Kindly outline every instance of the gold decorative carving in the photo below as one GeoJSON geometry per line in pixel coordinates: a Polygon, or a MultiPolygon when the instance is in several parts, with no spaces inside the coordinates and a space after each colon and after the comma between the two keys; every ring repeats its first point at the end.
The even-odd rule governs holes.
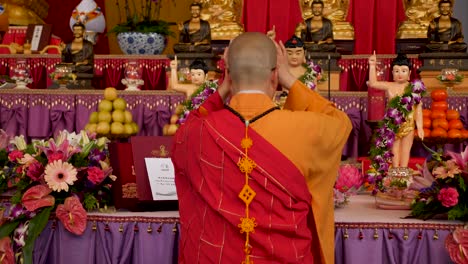
{"type": "Polygon", "coordinates": [[[165,145],[160,145],[159,150],[155,150],[157,149],[151,151],[151,155],[153,155],[155,157],[165,157],[169,156],[169,153],[171,153],[167,150],[165,145]]]}
{"type": "Polygon", "coordinates": [[[211,32],[211,36],[212,40],[229,40],[234,38],[244,32],[243,25],[240,24],[241,13],[243,9],[243,0],[196,0],[193,2],[201,3],[203,7],[201,14],[201,19],[208,21],[210,24],[211,32]]]}
{"type": "MultiPolygon", "coordinates": [[[[354,40],[354,27],[350,23],[346,21],[346,17],[348,12],[349,4],[350,0],[323,0],[324,6],[323,12],[323,16],[331,20],[333,24],[333,38],[336,40],[354,40]]],[[[313,0],[299,0],[300,5],[303,18],[305,20],[312,17],[312,13],[311,6],[313,0]]]]}
{"type": "Polygon", "coordinates": [[[33,0],[35,1],[27,0],[4,0],[2,1],[5,11],[7,12],[9,19],[9,24],[18,25],[40,24],[44,24],[43,19],[47,18],[49,5],[46,0],[33,0]]]}

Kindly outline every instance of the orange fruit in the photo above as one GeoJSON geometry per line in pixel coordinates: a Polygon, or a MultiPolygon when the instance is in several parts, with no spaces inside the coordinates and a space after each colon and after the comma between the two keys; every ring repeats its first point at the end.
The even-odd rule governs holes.
{"type": "Polygon", "coordinates": [[[431,120],[429,117],[423,117],[423,128],[431,128],[432,121],[431,120]]]}
{"type": "Polygon", "coordinates": [[[449,129],[461,129],[465,128],[463,126],[463,122],[462,124],[461,120],[457,119],[454,119],[449,121],[449,129]]]}
{"type": "Polygon", "coordinates": [[[431,119],[444,119],[446,118],[446,114],[445,111],[441,110],[432,110],[431,117],[431,119]]]}
{"type": "Polygon", "coordinates": [[[447,136],[447,132],[443,129],[439,127],[434,129],[431,132],[431,137],[437,137],[446,138],[447,136]]]}
{"type": "Polygon", "coordinates": [[[460,117],[459,111],[450,109],[446,111],[447,120],[452,120],[459,119],[460,117]]]}
{"type": "Polygon", "coordinates": [[[446,101],[433,101],[431,105],[431,107],[432,111],[436,110],[440,110],[445,111],[448,109],[448,105],[446,101]]]}
{"type": "Polygon", "coordinates": [[[449,128],[449,124],[447,120],[445,119],[439,118],[441,119],[437,119],[433,120],[432,125],[433,128],[436,129],[434,128],[439,128],[439,127],[445,130],[446,132],[449,128]]]}
{"type": "Polygon", "coordinates": [[[429,109],[424,109],[422,110],[423,116],[424,117],[430,118],[431,114],[431,110],[429,109]]]}
{"type": "Polygon", "coordinates": [[[450,138],[461,138],[462,136],[461,131],[458,129],[452,129],[450,130],[449,130],[447,135],[449,139],[450,138]]]}

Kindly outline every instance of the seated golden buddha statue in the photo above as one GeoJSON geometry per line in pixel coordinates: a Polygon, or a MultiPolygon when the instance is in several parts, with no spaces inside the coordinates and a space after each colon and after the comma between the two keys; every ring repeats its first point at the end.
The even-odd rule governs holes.
{"type": "MultiPolygon", "coordinates": [[[[322,0],[323,4],[323,8],[322,15],[331,21],[333,25],[333,39],[340,40],[350,40],[354,39],[354,29],[352,25],[348,22],[346,20],[347,13],[349,4],[349,0],[322,0]]],[[[300,0],[301,11],[304,20],[307,20],[313,16],[312,7],[313,0],[300,0]]],[[[297,33],[297,27],[296,30],[297,33]]]]}
{"type": "Polygon", "coordinates": [[[430,21],[439,16],[438,0],[410,0],[408,1],[404,1],[405,5],[405,14],[407,18],[400,26],[397,33],[397,38],[403,39],[412,38],[426,38],[427,31],[430,21]]]}
{"type": "Polygon", "coordinates": [[[211,52],[211,36],[210,25],[207,21],[200,18],[201,10],[202,7],[200,3],[195,3],[195,2],[190,5],[190,9],[192,17],[188,20],[178,25],[179,29],[179,42],[173,46],[174,53],[189,52],[195,52],[200,53],[207,52],[211,52]]]}
{"type": "Polygon", "coordinates": [[[196,0],[194,1],[203,4],[203,8],[201,12],[201,18],[209,22],[211,29],[211,38],[214,40],[230,40],[244,32],[243,26],[239,22],[241,14],[242,8],[242,0],[196,0]]]}
{"type": "Polygon", "coordinates": [[[33,1],[29,0],[3,0],[2,3],[4,9],[8,14],[9,20],[9,24],[14,25],[19,25],[40,24],[44,24],[43,20],[47,17],[49,5],[46,0],[37,0],[33,1]]]}

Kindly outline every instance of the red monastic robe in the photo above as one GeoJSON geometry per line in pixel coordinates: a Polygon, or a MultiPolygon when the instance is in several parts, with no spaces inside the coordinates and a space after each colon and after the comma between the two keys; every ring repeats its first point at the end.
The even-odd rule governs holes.
{"type": "MultiPolygon", "coordinates": [[[[253,146],[249,150],[249,155],[257,164],[248,183],[258,193],[250,206],[250,216],[256,218],[258,225],[250,236],[252,249],[251,259],[256,263],[333,263],[333,223],[333,187],[341,155],[341,150],[351,129],[351,124],[345,113],[334,108],[329,102],[297,81],[291,90],[286,107],[295,111],[277,110],[263,117],[251,125],[249,135],[253,140],[253,146]]],[[[243,153],[239,143],[245,134],[245,126],[238,117],[224,109],[219,94],[214,93],[199,110],[191,113],[187,121],[176,134],[172,159],[176,168],[176,183],[180,207],[181,235],[180,248],[180,263],[241,263],[244,258],[243,249],[245,235],[240,233],[238,225],[245,212],[245,204],[237,197],[246,180],[236,164],[243,153]]],[[[232,98],[230,105],[248,120],[274,106],[270,98],[262,94],[239,94],[232,98]]]]}

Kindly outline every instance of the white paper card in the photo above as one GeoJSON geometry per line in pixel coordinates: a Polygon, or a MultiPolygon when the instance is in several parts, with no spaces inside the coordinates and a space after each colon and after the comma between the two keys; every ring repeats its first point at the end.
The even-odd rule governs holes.
{"type": "Polygon", "coordinates": [[[31,43],[31,50],[36,51],[38,50],[41,36],[43,28],[43,26],[41,25],[36,25],[34,28],[33,35],[31,43]]]}
{"type": "Polygon", "coordinates": [[[176,191],[175,180],[175,173],[173,164],[170,158],[145,158],[145,162],[150,184],[153,200],[178,200],[176,191]]]}

